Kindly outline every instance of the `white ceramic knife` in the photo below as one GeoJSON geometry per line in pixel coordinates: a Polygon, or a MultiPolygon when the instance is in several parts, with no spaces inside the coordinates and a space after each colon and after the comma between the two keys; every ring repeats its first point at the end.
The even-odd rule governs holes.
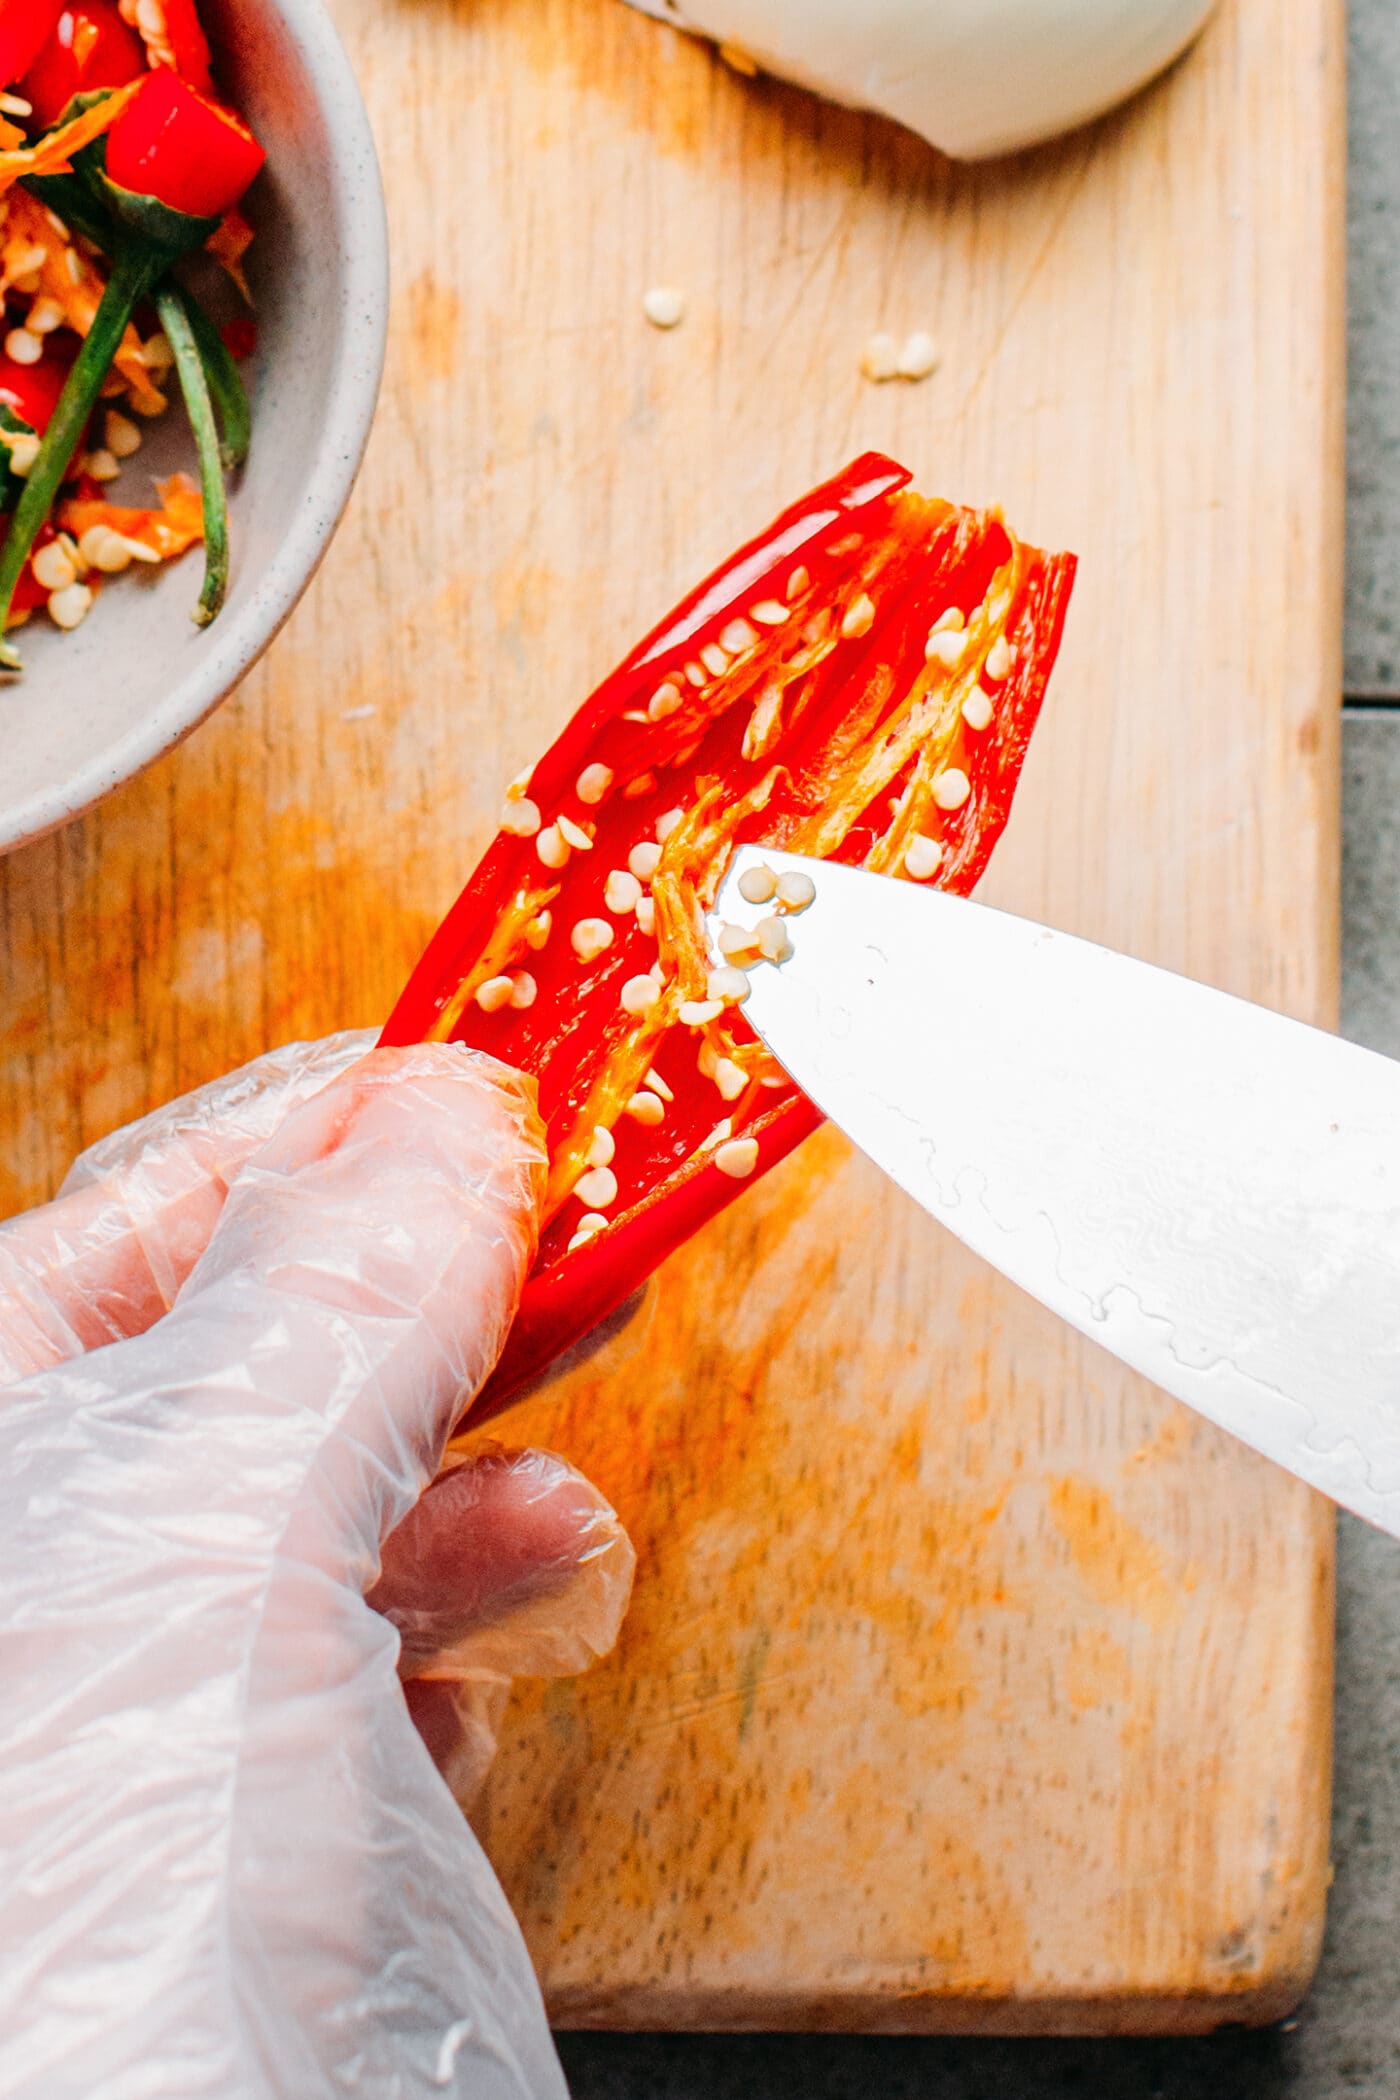
{"type": "Polygon", "coordinates": [[[775,908],[744,901],[739,883],[757,865],[811,875],[815,901],[785,921],[793,952],[782,965],[755,964],[744,1012],[778,1060],[833,1121],[930,1213],[1024,1289],[1157,1384],[1361,1516],[1400,1537],[1400,1064],[1225,994],[1062,933],[910,883],[748,846],[735,857],[710,922],[752,926],[775,908]]]}

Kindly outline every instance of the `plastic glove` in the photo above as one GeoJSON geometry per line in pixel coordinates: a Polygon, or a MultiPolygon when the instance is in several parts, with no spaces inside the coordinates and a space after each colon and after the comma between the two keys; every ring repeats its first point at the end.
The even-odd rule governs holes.
{"type": "Polygon", "coordinates": [[[532,1252],[542,1144],[524,1084],[490,1060],[441,1046],[363,1056],[357,1039],[283,1052],[94,1150],[54,1204],[0,1230],[0,1340],[8,1375],[32,1373],[0,1395],[0,1641],[6,1696],[0,1732],[0,2095],[140,2097],[564,2092],[522,1941],[492,1873],[431,1762],[394,1681],[402,1625],[424,1725],[459,1778],[479,1771],[483,1721],[521,1657],[576,1667],[611,1640],[630,1584],[631,1552],[606,1506],[558,1461],[493,1453],[456,1467],[419,1502],[459,1411],[494,1363],[532,1252]]]}

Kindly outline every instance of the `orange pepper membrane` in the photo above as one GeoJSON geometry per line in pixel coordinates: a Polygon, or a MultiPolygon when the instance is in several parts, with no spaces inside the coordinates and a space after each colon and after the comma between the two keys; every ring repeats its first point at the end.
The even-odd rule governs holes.
{"type": "MultiPolygon", "coordinates": [[[[600,1203],[594,1167],[607,1164],[617,1184],[604,1227],[586,1226],[590,1261],[660,1190],[732,1139],[772,1131],[784,1104],[814,1114],[732,1004],[696,1024],[681,1009],[710,1006],[710,975],[724,960],[709,949],[703,921],[738,845],[757,843],[971,890],[1003,826],[1060,635],[1075,562],[1021,544],[996,513],[974,511],[898,489],[802,558],[750,604],[725,606],[722,621],[641,697],[628,673],[649,660],[646,645],[604,686],[536,768],[508,790],[503,832],[415,977],[385,1037],[463,1040],[537,1076],[552,1155],[536,1276],[584,1258],[580,1221],[600,1203]],[[611,909],[605,892],[639,847],[660,846],[637,909],[611,909]],[[598,953],[574,948],[574,929],[600,920],[608,940],[598,953]],[[636,979],[656,982],[655,1002],[637,1013],[636,979]],[[450,982],[440,978],[444,937],[456,931],[450,982]],[[632,703],[610,714],[599,707],[615,684],[632,703]]],[[[788,1147],[763,1145],[764,1168],[788,1147]]]]}

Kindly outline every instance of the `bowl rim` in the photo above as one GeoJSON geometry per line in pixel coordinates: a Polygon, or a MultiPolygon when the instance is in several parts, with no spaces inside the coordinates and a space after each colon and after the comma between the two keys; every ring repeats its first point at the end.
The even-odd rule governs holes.
{"type": "Polygon", "coordinates": [[[207,632],[208,649],[196,667],[178,680],[146,721],[75,768],[62,784],[41,789],[0,812],[0,855],[37,840],[77,817],[175,747],[204,722],[250,671],[290,616],[315,575],[343,516],[363,461],[381,389],[387,343],[390,273],[387,209],[377,150],[359,82],[322,0],[276,0],[302,47],[328,121],[333,195],[337,201],[334,229],[344,261],[343,328],[327,412],[307,478],[319,500],[299,507],[273,560],[233,616],[226,614],[207,632]]]}

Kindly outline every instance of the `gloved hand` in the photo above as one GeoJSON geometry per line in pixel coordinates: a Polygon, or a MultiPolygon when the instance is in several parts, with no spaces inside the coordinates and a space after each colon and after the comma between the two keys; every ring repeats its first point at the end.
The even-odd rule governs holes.
{"type": "Polygon", "coordinates": [[[25,2100],[251,2100],[270,2095],[561,2095],[564,2089],[524,1947],[499,1887],[423,1741],[465,1790],[479,1775],[509,1672],[577,1669],[612,1643],[631,1581],[631,1550],[607,1505],[559,1460],[491,1452],[458,1464],[424,1495],[453,1424],[496,1360],[533,1250],[543,1145],[525,1084],[489,1059],[444,1045],[366,1054],[366,1038],[282,1051],[105,1142],[79,1162],[56,1202],[0,1230],[0,2086],[25,2100]],[[395,1678],[411,1675],[421,1737],[395,1678]]]}

